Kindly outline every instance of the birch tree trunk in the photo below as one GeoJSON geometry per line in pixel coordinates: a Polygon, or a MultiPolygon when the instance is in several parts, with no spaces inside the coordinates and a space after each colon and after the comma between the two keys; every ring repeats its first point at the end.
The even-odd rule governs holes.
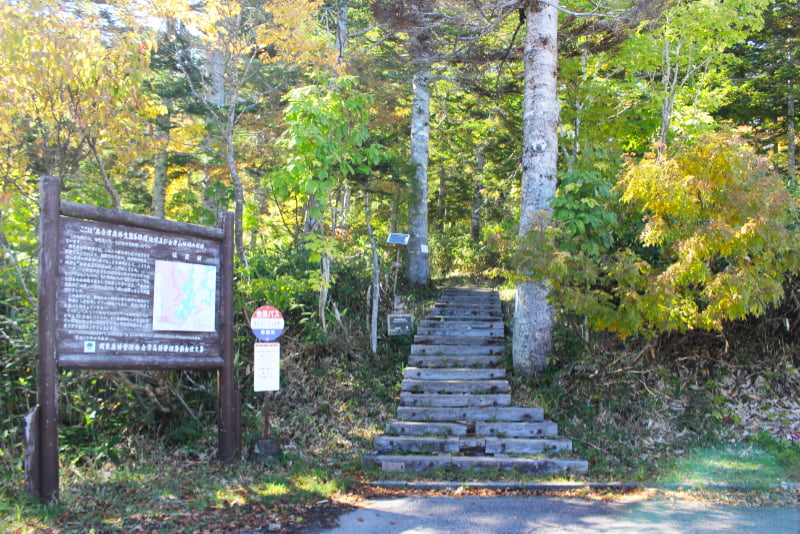
{"type": "Polygon", "coordinates": [[[410,186],[409,213],[408,273],[410,283],[418,285],[427,285],[430,280],[428,237],[428,163],[430,128],[430,106],[431,100],[430,85],[431,71],[429,65],[421,65],[418,71],[414,74],[412,82],[413,91],[411,127],[411,161],[415,174],[410,186]]]}
{"type": "MultiPolygon", "coordinates": [[[[557,133],[559,114],[557,87],[557,49],[558,11],[553,2],[546,4],[533,0],[526,0],[525,7],[527,25],[524,53],[524,74],[522,180],[519,235],[523,240],[528,233],[542,231],[551,221],[550,199],[555,195],[558,145],[557,133]]],[[[513,342],[513,365],[516,370],[527,373],[543,371],[552,343],[553,310],[547,300],[547,281],[526,281],[518,284],[516,290],[513,342]]],[[[526,253],[524,243],[521,252],[526,253]]]]}
{"type": "Polygon", "coordinates": [[[372,271],[371,300],[370,333],[370,340],[371,352],[376,355],[377,352],[378,323],[380,292],[380,282],[379,259],[373,228],[371,222],[370,197],[368,193],[365,193],[365,220],[371,249],[372,259],[372,271]]]}

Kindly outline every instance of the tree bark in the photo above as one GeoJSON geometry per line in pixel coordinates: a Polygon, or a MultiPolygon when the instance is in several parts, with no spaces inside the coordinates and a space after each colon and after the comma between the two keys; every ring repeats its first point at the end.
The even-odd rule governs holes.
{"type": "Polygon", "coordinates": [[[167,110],[166,115],[160,116],[157,120],[157,136],[162,146],[157,149],[154,158],[154,171],[151,206],[151,213],[152,217],[165,218],[165,213],[166,196],[167,186],[168,160],[168,142],[170,135],[169,130],[172,110],[171,99],[164,99],[163,102],[167,110]]]}
{"type": "Polygon", "coordinates": [[[788,84],[787,109],[787,134],[788,138],[787,147],[787,158],[788,174],[790,179],[796,180],[796,141],[795,102],[794,85],[791,79],[788,84]]]}
{"type": "Polygon", "coordinates": [[[234,188],[235,197],[234,206],[234,238],[236,255],[241,262],[246,266],[246,259],[244,251],[243,228],[244,188],[236,164],[233,140],[233,124],[225,134],[225,141],[226,145],[225,158],[234,188]]]}
{"type": "Polygon", "coordinates": [[[427,285],[430,281],[428,238],[428,164],[430,129],[430,103],[431,99],[430,86],[431,71],[429,65],[424,65],[414,74],[412,82],[413,91],[411,129],[411,162],[415,172],[410,188],[409,211],[408,275],[410,283],[417,285],[427,285]]]}
{"type": "MultiPolygon", "coordinates": [[[[551,216],[550,199],[555,195],[558,146],[557,132],[559,116],[557,88],[557,45],[558,15],[557,2],[544,4],[534,0],[528,0],[525,5],[527,26],[524,54],[524,73],[522,180],[519,235],[521,239],[521,253],[532,253],[525,244],[527,236],[532,232],[542,232],[550,223],[551,216]]],[[[552,343],[553,310],[547,299],[548,290],[546,281],[523,281],[517,285],[513,339],[513,366],[519,371],[529,373],[542,371],[545,367],[552,343]]]]}
{"type": "Polygon", "coordinates": [[[371,220],[370,197],[368,193],[365,193],[365,220],[371,248],[372,260],[371,310],[370,331],[370,338],[371,350],[373,354],[377,353],[378,316],[379,312],[380,284],[379,258],[371,220]]]}
{"type": "Polygon", "coordinates": [[[470,228],[470,237],[473,242],[479,242],[481,237],[483,202],[483,175],[485,167],[485,153],[487,146],[484,142],[477,147],[471,209],[470,228]]]}

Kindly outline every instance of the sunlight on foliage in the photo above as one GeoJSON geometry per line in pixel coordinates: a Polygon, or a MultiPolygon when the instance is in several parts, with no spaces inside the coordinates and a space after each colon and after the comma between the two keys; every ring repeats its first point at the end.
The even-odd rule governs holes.
{"type": "MultiPolygon", "coordinates": [[[[784,274],[800,269],[800,239],[794,230],[796,202],[778,176],[739,139],[715,133],[674,149],[674,157],[663,153],[652,153],[639,162],[630,162],[617,188],[622,202],[618,209],[627,211],[628,219],[642,223],[631,242],[625,243],[625,229],[616,235],[617,246],[600,255],[598,245],[605,245],[601,233],[597,245],[579,251],[569,239],[571,226],[530,238],[537,241],[536,250],[550,251],[543,260],[522,259],[534,266],[533,271],[550,280],[554,288],[552,298],[568,310],[587,317],[590,326],[627,336],[632,334],[722,328],[724,322],[762,314],[782,297],[784,274]]],[[[582,236],[591,235],[585,224],[582,236]]],[[[564,199],[556,207],[561,210],[564,199]]]]}

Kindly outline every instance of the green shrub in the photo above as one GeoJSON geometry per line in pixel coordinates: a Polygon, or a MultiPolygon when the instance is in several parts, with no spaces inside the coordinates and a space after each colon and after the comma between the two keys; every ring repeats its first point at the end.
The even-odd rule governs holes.
{"type": "MultiPolygon", "coordinates": [[[[572,226],[556,225],[550,233],[529,236],[539,254],[519,258],[524,271],[531,271],[552,283],[551,299],[565,310],[586,317],[589,327],[611,331],[624,337],[635,334],[721,328],[726,321],[761,315],[782,298],[784,277],[800,268],[800,236],[794,231],[796,202],[780,179],[753,150],[734,137],[714,133],[677,148],[673,157],[661,152],[629,164],[617,186],[622,203],[612,207],[626,217],[619,221],[615,244],[607,247],[608,237],[584,224],[585,246],[568,246],[580,217],[571,214],[572,226]]],[[[598,210],[596,203],[586,204],[590,215],[598,210]]]]}

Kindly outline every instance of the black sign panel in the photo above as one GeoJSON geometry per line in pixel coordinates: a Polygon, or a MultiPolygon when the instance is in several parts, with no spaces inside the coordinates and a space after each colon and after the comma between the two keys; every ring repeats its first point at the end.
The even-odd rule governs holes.
{"type": "Polygon", "coordinates": [[[221,288],[219,283],[220,241],[62,216],[59,220],[60,228],[58,270],[57,325],[58,353],[63,360],[78,355],[83,359],[131,356],[220,357],[220,342],[218,332],[221,288]]]}
{"type": "Polygon", "coordinates": [[[405,314],[399,313],[397,314],[387,314],[387,323],[388,335],[399,335],[412,333],[413,327],[413,314],[405,314]]]}

